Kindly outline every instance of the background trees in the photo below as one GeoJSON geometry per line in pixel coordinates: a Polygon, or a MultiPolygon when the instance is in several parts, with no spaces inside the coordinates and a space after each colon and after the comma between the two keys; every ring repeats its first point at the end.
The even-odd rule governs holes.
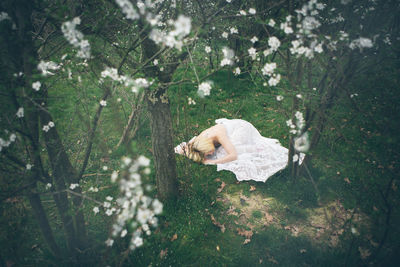
{"type": "MultiPolygon", "coordinates": [[[[19,208],[32,212],[48,249],[55,256],[77,263],[99,261],[98,257],[90,258],[99,251],[104,252],[104,240],[118,255],[122,249],[140,247],[151,223],[157,224],[154,215],[161,213],[162,205],[151,197],[162,199],[167,206],[163,219],[165,223],[181,209],[209,209],[216,192],[201,194],[211,182],[189,182],[185,178],[203,176],[204,170],[179,158],[177,165],[173,145],[204,127],[210,126],[217,117],[243,117],[254,123],[267,136],[278,138],[290,149],[288,162],[291,180],[313,187],[320,207],[332,197],[331,190],[351,208],[367,213],[375,223],[358,237],[343,235],[341,253],[346,264],[362,242],[370,242],[370,247],[362,260],[374,263],[390,254],[399,230],[393,224],[398,217],[396,137],[397,119],[398,29],[398,3],[394,1],[335,1],[325,4],[314,1],[65,1],[19,1],[3,2],[0,22],[2,61],[1,65],[2,111],[1,127],[5,130],[1,140],[2,203],[5,213],[19,208]],[[340,183],[335,182],[325,163],[333,161],[327,154],[337,156],[336,164],[341,168],[335,174],[347,173],[340,183]],[[155,176],[149,175],[148,160],[139,154],[152,158],[155,176]],[[340,163],[340,155],[344,158],[354,156],[354,162],[368,162],[364,163],[340,163]],[[297,166],[299,152],[307,153],[303,166],[297,166]],[[102,224],[94,219],[99,210],[106,219],[102,224]],[[108,180],[119,181],[120,189],[108,180]],[[189,97],[197,102],[195,106],[188,102],[189,97]],[[66,245],[70,251],[67,256],[63,252],[66,245]],[[130,242],[124,239],[125,235],[131,236],[130,242]],[[4,203],[14,203],[11,208],[4,203]]],[[[11,248],[0,254],[3,259],[17,261],[18,248],[11,248]]],[[[354,222],[349,218],[343,229],[350,233],[354,222]]],[[[185,234],[195,236],[207,227],[200,227],[185,234]]],[[[133,260],[146,262],[145,258],[134,253],[133,260]]],[[[116,257],[106,253],[103,258],[116,262],[116,257]]],[[[9,221],[25,225],[17,216],[9,221]]],[[[160,225],[161,233],[169,233],[166,225],[160,225]]],[[[204,213],[194,223],[204,224],[204,213]]],[[[172,242],[177,239],[173,235],[166,238],[172,242]]],[[[157,244],[159,236],[149,240],[157,244]]],[[[129,259],[127,251],[121,262],[129,259]]]]}

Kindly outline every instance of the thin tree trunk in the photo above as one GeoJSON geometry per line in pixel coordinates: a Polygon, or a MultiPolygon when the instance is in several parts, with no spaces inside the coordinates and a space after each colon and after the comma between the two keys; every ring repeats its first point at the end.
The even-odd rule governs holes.
{"type": "Polygon", "coordinates": [[[173,147],[172,133],[173,135],[170,107],[168,99],[166,95],[166,88],[160,88],[156,91],[148,92],[147,96],[148,102],[148,107],[151,117],[151,128],[152,146],[154,158],[154,162],[156,171],[156,177],[158,196],[161,200],[174,199],[178,194],[178,184],[176,178],[176,161],[173,147]]]}
{"type": "Polygon", "coordinates": [[[31,206],[32,207],[32,211],[37,221],[43,235],[44,239],[54,256],[59,257],[60,253],[60,250],[58,246],[55,241],[48,219],[41,202],[40,198],[38,194],[33,192],[33,190],[30,190],[27,195],[28,198],[31,206]]]}

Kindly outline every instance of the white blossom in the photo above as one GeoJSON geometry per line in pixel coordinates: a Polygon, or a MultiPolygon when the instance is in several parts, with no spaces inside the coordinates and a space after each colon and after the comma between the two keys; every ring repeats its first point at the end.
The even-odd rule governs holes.
{"type": "Polygon", "coordinates": [[[228,33],[227,32],[223,32],[222,35],[223,38],[227,39],[228,37],[228,33]]]}
{"type": "Polygon", "coordinates": [[[112,183],[116,182],[116,181],[118,177],[118,172],[117,171],[113,171],[112,175],[111,176],[111,182],[114,182],[112,183]]]}
{"type": "Polygon", "coordinates": [[[235,75],[240,75],[241,71],[239,67],[236,67],[233,72],[235,75]]]}
{"type": "Polygon", "coordinates": [[[270,19],[268,23],[268,24],[270,27],[274,27],[276,24],[276,22],[272,19],[270,19]]]}
{"type": "Polygon", "coordinates": [[[55,62],[51,61],[45,61],[41,60],[38,65],[37,67],[39,71],[41,71],[43,76],[52,75],[54,75],[55,74],[49,71],[50,70],[57,70],[62,67],[61,66],[56,64],[55,62]]]}
{"type": "Polygon", "coordinates": [[[105,100],[101,100],[100,103],[101,107],[102,105],[103,107],[107,105],[107,102],[105,100]]]}
{"type": "Polygon", "coordinates": [[[32,165],[28,163],[27,165],[26,163],[26,168],[27,170],[31,170],[31,169],[33,165],[32,165]]]}
{"type": "Polygon", "coordinates": [[[300,137],[295,138],[294,145],[294,147],[297,151],[302,152],[307,152],[310,146],[310,144],[308,138],[308,132],[304,132],[300,137]]]}
{"type": "Polygon", "coordinates": [[[293,162],[297,162],[299,158],[298,155],[299,154],[297,154],[293,155],[293,159],[292,157],[293,161],[293,162]]]}
{"type": "Polygon", "coordinates": [[[20,107],[17,112],[16,115],[19,119],[20,118],[24,117],[24,108],[22,107],[20,107]]]}
{"type": "Polygon", "coordinates": [[[239,13],[240,15],[245,16],[247,15],[246,11],[242,10],[240,10],[239,13]]]}
{"type": "Polygon", "coordinates": [[[255,36],[253,36],[252,39],[249,40],[253,43],[254,43],[258,41],[259,39],[255,36]]]}
{"type": "Polygon", "coordinates": [[[50,129],[51,128],[47,125],[44,125],[42,129],[43,131],[48,132],[50,129]]]}
{"type": "Polygon", "coordinates": [[[105,242],[107,246],[111,247],[113,245],[114,241],[113,239],[107,239],[105,242]]]}
{"type": "Polygon", "coordinates": [[[296,97],[300,99],[302,98],[302,95],[300,94],[296,94],[296,97]]]}
{"type": "Polygon", "coordinates": [[[210,95],[211,85],[209,82],[202,82],[198,87],[198,91],[200,94],[201,95],[205,96],[210,95]]]}
{"type": "Polygon", "coordinates": [[[156,67],[157,66],[159,62],[158,63],[158,59],[154,59],[153,63],[156,67]]]}
{"type": "Polygon", "coordinates": [[[256,58],[257,52],[255,48],[254,47],[250,47],[252,48],[248,49],[248,52],[250,56],[251,56],[253,60],[256,58]]]}
{"type": "Polygon", "coordinates": [[[121,235],[121,237],[125,237],[128,232],[125,228],[121,233],[120,237],[121,235]]]}
{"type": "Polygon", "coordinates": [[[283,100],[283,96],[279,95],[276,97],[277,101],[279,101],[283,100]]]}
{"type": "Polygon", "coordinates": [[[73,190],[78,187],[79,187],[79,184],[75,183],[76,184],[71,184],[69,188],[72,190],[73,190]]]}
{"type": "Polygon", "coordinates": [[[99,211],[99,208],[98,207],[94,207],[93,210],[93,211],[96,215],[99,211]]]}
{"type": "Polygon", "coordinates": [[[211,47],[210,46],[206,46],[205,48],[205,52],[208,53],[212,52],[211,51],[211,47]]]}
{"type": "Polygon", "coordinates": [[[236,33],[237,34],[238,33],[238,29],[235,27],[231,27],[230,30],[231,35],[232,34],[236,33]]]}
{"type": "Polygon", "coordinates": [[[280,74],[276,74],[276,75],[274,74],[268,81],[269,86],[275,86],[280,82],[281,76],[280,74]]]}
{"type": "Polygon", "coordinates": [[[270,47],[272,51],[276,51],[279,47],[281,43],[277,37],[273,36],[268,39],[268,44],[270,47]]]}
{"type": "Polygon", "coordinates": [[[63,23],[62,24],[61,29],[64,35],[64,36],[70,44],[79,49],[77,56],[81,58],[90,58],[90,45],[88,41],[84,39],[84,35],[79,31],[76,29],[76,25],[79,25],[81,21],[80,20],[78,16],[71,21],[67,21],[63,23]]]}
{"type": "Polygon", "coordinates": [[[248,14],[254,14],[252,15],[256,14],[256,10],[254,8],[250,8],[248,12],[250,13],[248,14]]]}
{"type": "Polygon", "coordinates": [[[113,213],[114,212],[110,209],[107,209],[105,213],[107,216],[111,216],[113,213]]]}
{"type": "Polygon", "coordinates": [[[274,72],[274,70],[275,70],[277,66],[275,62],[271,63],[266,63],[262,69],[262,73],[263,75],[267,75],[271,76],[274,72]]]}
{"type": "Polygon", "coordinates": [[[55,126],[55,123],[52,121],[51,120],[48,124],[49,127],[51,128],[55,126]]]}
{"type": "Polygon", "coordinates": [[[194,105],[197,103],[190,97],[188,97],[188,104],[190,105],[194,105]]]}
{"type": "Polygon", "coordinates": [[[150,162],[150,161],[151,160],[146,157],[142,155],[140,155],[137,159],[138,164],[141,166],[149,166],[150,162]]]}
{"type": "Polygon", "coordinates": [[[46,189],[47,190],[51,188],[52,186],[52,184],[51,183],[47,183],[45,187],[46,189]]]}
{"type": "Polygon", "coordinates": [[[37,91],[39,91],[41,86],[41,82],[39,81],[35,81],[37,82],[32,83],[32,88],[37,91]]]}
{"type": "Polygon", "coordinates": [[[116,0],[116,2],[120,7],[125,15],[126,18],[128,19],[135,20],[139,18],[140,17],[138,12],[134,9],[133,4],[128,0],[116,0]]]}

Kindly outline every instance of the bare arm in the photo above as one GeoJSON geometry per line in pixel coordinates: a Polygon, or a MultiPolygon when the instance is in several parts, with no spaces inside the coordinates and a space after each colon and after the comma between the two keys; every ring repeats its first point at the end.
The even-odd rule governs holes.
{"type": "Polygon", "coordinates": [[[225,128],[222,128],[222,130],[218,132],[217,138],[219,143],[220,143],[226,152],[228,154],[223,157],[219,159],[211,160],[206,159],[202,162],[205,164],[217,164],[224,163],[236,160],[237,158],[237,152],[234,146],[229,139],[226,133],[226,132],[225,128]]]}

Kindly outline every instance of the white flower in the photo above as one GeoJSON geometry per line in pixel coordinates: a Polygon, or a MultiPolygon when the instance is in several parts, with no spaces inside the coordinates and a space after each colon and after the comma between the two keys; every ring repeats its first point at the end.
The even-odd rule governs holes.
{"type": "Polygon", "coordinates": [[[44,125],[46,126],[43,126],[42,130],[46,132],[48,132],[50,128],[48,125],[44,125]]]}
{"type": "Polygon", "coordinates": [[[110,209],[107,209],[105,213],[107,216],[111,216],[113,213],[114,212],[110,209]]]}
{"type": "Polygon", "coordinates": [[[205,51],[206,53],[210,53],[211,51],[211,47],[209,46],[205,46],[205,51]]]}
{"type": "Polygon", "coordinates": [[[250,41],[253,43],[257,42],[259,39],[255,36],[254,35],[250,41]]]}
{"type": "Polygon", "coordinates": [[[211,85],[209,82],[205,82],[201,83],[198,87],[198,92],[204,96],[210,95],[211,85]]]}
{"type": "Polygon", "coordinates": [[[0,22],[7,19],[11,20],[11,19],[7,13],[2,11],[0,14],[0,22]]]}
{"type": "Polygon", "coordinates": [[[196,103],[190,96],[188,99],[188,104],[191,105],[195,105],[196,103]]]}
{"type": "Polygon", "coordinates": [[[52,186],[52,184],[51,183],[47,183],[45,187],[46,189],[47,190],[51,188],[52,186]]]}
{"type": "Polygon", "coordinates": [[[107,105],[107,102],[105,100],[101,100],[100,103],[101,107],[102,105],[103,107],[107,105]]]}
{"type": "Polygon", "coordinates": [[[240,9],[239,14],[244,16],[247,15],[246,11],[242,10],[241,11],[240,9]]]}
{"type": "Polygon", "coordinates": [[[297,94],[296,97],[300,99],[302,98],[302,95],[301,94],[297,94]]]}
{"type": "Polygon", "coordinates": [[[139,247],[143,245],[143,239],[140,237],[135,237],[134,241],[133,239],[133,244],[137,247],[139,247]]]}
{"type": "Polygon", "coordinates": [[[248,12],[250,13],[248,14],[254,14],[252,15],[256,14],[256,10],[254,8],[250,8],[248,12]]]}
{"type": "Polygon", "coordinates": [[[126,164],[126,166],[129,165],[132,161],[132,159],[128,157],[123,157],[122,160],[125,166],[126,164]]]}
{"type": "Polygon", "coordinates": [[[250,56],[251,56],[253,60],[256,58],[257,52],[255,48],[254,47],[250,47],[252,48],[248,49],[248,52],[250,56]]]}
{"type": "Polygon", "coordinates": [[[268,80],[268,84],[271,86],[275,86],[280,82],[281,76],[282,75],[278,74],[276,75],[275,75],[268,80]]]}
{"type": "Polygon", "coordinates": [[[272,19],[270,19],[268,23],[268,24],[270,27],[274,27],[276,24],[276,22],[272,19]]]}
{"type": "Polygon", "coordinates": [[[161,213],[163,209],[163,205],[158,199],[154,199],[156,200],[153,200],[152,207],[153,205],[154,212],[156,215],[161,213]]]}
{"type": "Polygon", "coordinates": [[[153,63],[155,66],[158,65],[159,61],[158,63],[158,59],[154,59],[153,63]]]}
{"type": "Polygon", "coordinates": [[[120,7],[125,15],[126,18],[129,19],[134,20],[139,18],[140,17],[139,14],[134,8],[132,4],[129,0],[116,0],[116,2],[120,7]]]}
{"type": "Polygon", "coordinates": [[[263,51],[264,56],[268,56],[269,55],[273,52],[272,49],[267,49],[263,51]]]}
{"type": "Polygon", "coordinates": [[[314,87],[314,88],[311,89],[315,91],[318,89],[314,87]]]}
{"type": "Polygon", "coordinates": [[[351,230],[352,234],[357,235],[359,234],[356,228],[355,227],[351,227],[351,230]]]}
{"type": "Polygon", "coordinates": [[[39,81],[35,81],[37,82],[32,83],[32,88],[37,91],[39,91],[41,86],[41,82],[39,81]]]}
{"type": "Polygon", "coordinates": [[[238,67],[236,67],[233,72],[235,75],[239,75],[241,72],[240,68],[238,67]]]}
{"type": "Polygon", "coordinates": [[[298,155],[299,154],[295,154],[292,159],[293,159],[293,162],[297,162],[299,158],[298,155]]]}
{"type": "Polygon", "coordinates": [[[266,63],[262,69],[262,71],[263,75],[267,75],[271,76],[274,72],[274,71],[276,68],[276,63],[274,62],[272,63],[266,63]]]}
{"type": "Polygon", "coordinates": [[[109,170],[108,169],[108,166],[104,166],[101,168],[105,171],[109,170]]]}
{"type": "Polygon", "coordinates": [[[54,127],[55,125],[53,121],[50,121],[48,124],[49,127],[54,127]]]}
{"type": "Polygon", "coordinates": [[[371,48],[373,45],[372,41],[370,39],[362,37],[356,39],[351,42],[349,46],[352,49],[356,49],[354,48],[359,47],[360,49],[365,47],[367,48],[371,48]]]}
{"type": "Polygon", "coordinates": [[[223,32],[222,35],[223,38],[227,39],[228,37],[228,33],[227,32],[223,32]]]}
{"type": "Polygon", "coordinates": [[[235,27],[231,27],[230,30],[231,35],[232,34],[236,33],[237,34],[238,33],[238,29],[235,27]]]}
{"type": "Polygon", "coordinates": [[[26,163],[26,168],[27,170],[31,170],[31,169],[33,165],[32,165],[28,163],[27,165],[26,163]]]}
{"type": "Polygon", "coordinates": [[[283,100],[283,96],[279,95],[276,97],[277,101],[279,101],[283,100]]]}
{"type": "Polygon", "coordinates": [[[37,67],[42,73],[43,76],[52,75],[54,75],[55,74],[47,70],[56,70],[60,68],[61,68],[61,66],[56,64],[57,63],[50,61],[46,62],[42,60],[41,60],[37,67]]]}
{"type": "Polygon", "coordinates": [[[80,24],[80,19],[77,17],[70,21],[62,22],[61,29],[66,39],[70,44],[79,49],[77,56],[83,58],[90,58],[90,45],[88,41],[84,39],[83,40],[84,36],[82,33],[76,29],[76,25],[80,24]]]}
{"type": "Polygon", "coordinates": [[[322,44],[321,43],[319,44],[318,45],[314,47],[314,51],[318,53],[322,53],[323,51],[322,44]]]}
{"type": "Polygon", "coordinates": [[[113,199],[113,197],[109,196],[107,196],[106,199],[108,201],[112,201],[113,199]]]}
{"type": "MultiPolygon", "coordinates": [[[[145,168],[144,170],[144,174],[147,175],[149,175],[151,173],[151,169],[149,168],[145,168]]],[[[195,103],[193,100],[194,104],[195,104],[195,103]]]]}
{"type": "Polygon", "coordinates": [[[191,30],[191,18],[183,15],[179,15],[177,20],[174,22],[175,30],[169,33],[173,35],[174,36],[178,36],[176,37],[181,38],[189,34],[191,30]]]}
{"type": "Polygon", "coordinates": [[[93,211],[96,215],[99,211],[99,208],[98,207],[94,207],[93,210],[93,211]]]}
{"type": "Polygon", "coordinates": [[[105,242],[107,246],[111,247],[113,245],[114,241],[114,240],[109,238],[109,240],[108,238],[105,242]]]}
{"type": "Polygon", "coordinates": [[[108,208],[111,207],[111,203],[106,201],[103,203],[104,208],[108,208]]]}
{"type": "Polygon", "coordinates": [[[308,138],[308,132],[304,132],[300,137],[295,138],[294,145],[294,147],[297,151],[302,152],[307,152],[310,146],[310,144],[308,138]]]}
{"type": "Polygon", "coordinates": [[[128,232],[125,228],[121,233],[120,237],[121,235],[121,237],[125,237],[128,232]]]}
{"type": "Polygon", "coordinates": [[[142,155],[138,157],[137,161],[140,166],[149,166],[150,162],[150,159],[146,158],[146,157],[142,155]]]}
{"type": "Polygon", "coordinates": [[[232,0],[226,0],[227,3],[231,3],[232,0]]]}
{"type": "Polygon", "coordinates": [[[118,176],[118,172],[117,171],[113,171],[112,175],[111,176],[111,182],[113,182],[113,183],[117,180],[118,176]]]}
{"type": "Polygon", "coordinates": [[[71,184],[69,188],[72,190],[73,190],[77,187],[79,187],[79,184],[74,183],[76,184],[71,184]]]}
{"type": "Polygon", "coordinates": [[[19,119],[20,118],[24,117],[24,108],[22,107],[20,107],[17,112],[16,115],[19,119]]]}
{"type": "Polygon", "coordinates": [[[277,37],[273,36],[271,37],[270,37],[268,41],[268,45],[270,46],[272,51],[276,51],[279,47],[281,43],[277,37]]]}

